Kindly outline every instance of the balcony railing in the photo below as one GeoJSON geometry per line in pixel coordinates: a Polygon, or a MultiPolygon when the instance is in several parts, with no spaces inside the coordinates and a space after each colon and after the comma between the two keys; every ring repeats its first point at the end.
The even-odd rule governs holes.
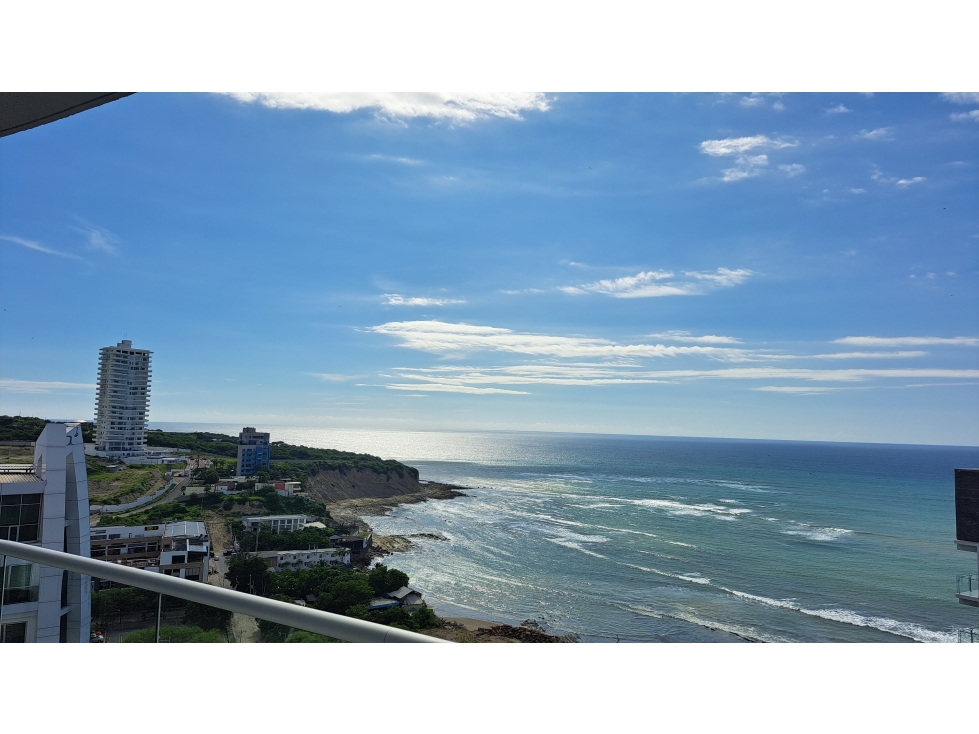
{"type": "Polygon", "coordinates": [[[979,643],[979,628],[972,628],[959,631],[958,640],[961,643],[979,643]]]}
{"type": "Polygon", "coordinates": [[[979,574],[966,574],[957,576],[957,597],[961,603],[971,606],[979,606],[979,574]]]}
{"type": "Polygon", "coordinates": [[[400,629],[214,586],[199,582],[153,573],[13,541],[0,540],[0,556],[7,555],[16,558],[155,592],[159,594],[178,598],[260,619],[301,630],[350,642],[400,642],[437,643],[443,640],[400,629]]]}

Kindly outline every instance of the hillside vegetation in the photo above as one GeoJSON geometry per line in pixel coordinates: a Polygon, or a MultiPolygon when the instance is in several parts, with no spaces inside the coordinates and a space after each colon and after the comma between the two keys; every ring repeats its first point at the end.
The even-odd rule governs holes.
{"type": "MultiPolygon", "coordinates": [[[[271,443],[272,473],[305,473],[311,476],[323,470],[337,470],[360,469],[383,475],[394,473],[401,477],[418,478],[418,470],[396,461],[382,459],[373,455],[292,445],[279,441],[271,443]],[[277,468],[276,462],[290,462],[277,468]]],[[[206,432],[181,433],[150,430],[147,434],[147,445],[172,448],[178,448],[221,457],[237,457],[237,438],[229,435],[206,432]]]]}
{"type": "MultiPolygon", "coordinates": [[[[0,415],[0,441],[36,441],[47,423],[52,422],[37,417],[25,416],[14,416],[0,415]]],[[[86,421],[82,426],[83,438],[85,442],[94,442],[94,424],[86,421]]]]}

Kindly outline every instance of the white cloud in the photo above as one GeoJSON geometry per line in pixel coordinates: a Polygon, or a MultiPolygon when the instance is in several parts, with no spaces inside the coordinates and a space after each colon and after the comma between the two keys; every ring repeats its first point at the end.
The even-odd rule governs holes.
{"type": "Polygon", "coordinates": [[[370,160],[398,163],[405,165],[420,165],[425,163],[425,161],[406,157],[400,157],[378,154],[372,154],[366,158],[370,160]]]}
{"type": "Polygon", "coordinates": [[[747,168],[738,168],[722,169],[722,181],[727,182],[737,181],[753,177],[760,175],[760,170],[745,167],[747,168]]]}
{"type": "Polygon", "coordinates": [[[29,381],[13,379],[0,379],[0,391],[33,394],[49,393],[54,390],[77,390],[79,389],[90,390],[97,388],[95,384],[75,383],[61,382],[55,381],[50,382],[34,381],[29,381]]]}
{"type": "Polygon", "coordinates": [[[750,150],[758,148],[780,149],[790,147],[796,147],[799,143],[779,140],[772,140],[763,134],[756,136],[703,141],[699,146],[702,153],[716,157],[723,156],[738,155],[750,150]]]}
{"type": "Polygon", "coordinates": [[[707,346],[669,346],[661,344],[619,344],[606,339],[577,336],[558,336],[517,332],[503,328],[434,321],[409,321],[405,322],[392,322],[369,328],[371,332],[388,335],[398,339],[402,347],[438,354],[486,351],[512,353],[561,358],[626,358],[641,357],[654,358],[693,355],[739,360],[745,356],[744,350],[707,346]]]}
{"type": "Polygon", "coordinates": [[[862,194],[866,193],[866,190],[862,188],[849,188],[848,191],[853,194],[862,194]]]}
{"type": "Polygon", "coordinates": [[[751,96],[741,97],[738,102],[740,106],[747,107],[752,107],[763,106],[765,101],[761,95],[753,94],[751,96]]]}
{"type": "Polygon", "coordinates": [[[979,92],[960,92],[956,93],[943,93],[942,98],[946,101],[953,103],[966,105],[979,104],[979,92]]]}
{"type": "Polygon", "coordinates": [[[745,155],[748,151],[759,149],[778,149],[790,147],[796,147],[799,143],[780,140],[772,140],[762,134],[757,136],[703,141],[699,146],[702,153],[715,157],[728,156],[737,156],[734,167],[721,170],[723,182],[732,182],[742,180],[760,175],[761,169],[769,164],[768,154],[745,155]]]}
{"type": "Polygon", "coordinates": [[[868,140],[877,141],[892,140],[893,127],[884,127],[868,131],[869,130],[863,130],[859,133],[855,135],[855,137],[868,140]]]}
{"type": "Polygon", "coordinates": [[[733,337],[712,335],[696,336],[690,334],[690,332],[673,330],[668,332],[649,334],[648,338],[663,339],[673,341],[712,344],[740,344],[741,340],[733,337]]]}
{"type": "Polygon", "coordinates": [[[360,375],[348,375],[333,373],[305,373],[327,382],[342,382],[361,377],[360,375]]]}
{"type": "Polygon", "coordinates": [[[500,394],[523,395],[529,394],[529,392],[496,388],[478,388],[450,382],[441,382],[439,383],[417,384],[398,384],[394,383],[385,385],[387,389],[395,390],[414,391],[445,392],[472,394],[500,394]]]}
{"type": "Polygon", "coordinates": [[[806,170],[805,166],[801,164],[781,164],[777,167],[788,175],[786,176],[792,177],[804,173],[806,170]]]}
{"type": "Polygon", "coordinates": [[[783,103],[779,101],[775,101],[777,102],[773,103],[772,108],[776,110],[781,111],[785,109],[785,107],[783,103]]]}
{"type": "Polygon", "coordinates": [[[899,179],[891,176],[886,176],[876,167],[871,175],[872,180],[885,184],[892,184],[903,187],[924,181],[927,178],[919,176],[908,178],[903,178],[899,179]]]}
{"type": "Polygon", "coordinates": [[[46,254],[72,259],[83,259],[74,254],[52,249],[42,245],[35,241],[12,236],[0,235],[0,240],[10,242],[32,250],[46,254]]]}
{"type": "Polygon", "coordinates": [[[802,386],[766,386],[760,387],[750,388],[754,391],[770,392],[801,395],[813,395],[842,390],[848,388],[832,387],[802,386]]]}
{"type": "Polygon", "coordinates": [[[109,253],[114,253],[117,249],[115,245],[119,242],[119,238],[107,229],[93,225],[79,218],[77,220],[82,226],[74,228],[85,236],[88,241],[88,249],[109,253]]]}
{"type": "Polygon", "coordinates": [[[257,103],[269,108],[313,110],[337,113],[348,113],[360,110],[373,110],[378,116],[401,120],[415,118],[431,118],[463,123],[491,117],[521,119],[521,113],[527,111],[548,111],[548,101],[543,93],[225,93],[243,103],[257,103]]]}
{"type": "Polygon", "coordinates": [[[385,305],[404,306],[440,306],[465,303],[465,300],[451,299],[444,299],[425,297],[406,297],[396,294],[383,294],[383,297],[387,299],[385,305]]]}
{"type": "Polygon", "coordinates": [[[618,298],[638,298],[691,295],[701,295],[714,288],[729,287],[743,283],[754,272],[746,269],[731,270],[726,268],[718,268],[716,272],[705,272],[687,271],[682,274],[689,280],[678,279],[672,271],[645,271],[633,276],[626,276],[615,279],[605,279],[577,286],[565,286],[560,288],[563,292],[573,295],[581,295],[589,293],[597,293],[618,298]]]}
{"type": "Polygon", "coordinates": [[[719,287],[729,287],[740,284],[746,281],[750,276],[755,274],[752,270],[745,269],[731,270],[727,268],[718,268],[715,272],[711,273],[707,272],[685,271],[684,275],[700,280],[709,282],[713,285],[719,287]]]}
{"type": "Polygon", "coordinates": [[[841,103],[835,107],[829,108],[825,111],[827,115],[841,114],[850,112],[850,110],[841,103]]]}
{"type": "Polygon", "coordinates": [[[928,353],[924,351],[899,351],[897,352],[847,352],[812,355],[804,358],[823,359],[844,359],[881,358],[885,359],[906,358],[912,358],[926,356],[928,353]]]}
{"type": "MultiPolygon", "coordinates": [[[[862,383],[874,378],[894,379],[923,377],[945,379],[979,379],[979,370],[915,369],[802,369],[767,367],[730,368],[709,370],[637,370],[626,365],[604,364],[565,365],[555,364],[525,364],[513,366],[480,368],[472,367],[398,368],[395,379],[411,381],[394,383],[402,390],[424,390],[423,385],[442,386],[457,392],[462,388],[485,389],[485,385],[529,386],[534,385],[581,386],[601,386],[675,383],[679,381],[709,379],[732,380],[785,380],[844,383],[862,383]]],[[[786,386],[773,392],[808,392],[831,389],[817,386],[786,386]]]]}
{"type": "Polygon", "coordinates": [[[959,336],[955,337],[936,337],[932,336],[918,337],[883,337],[861,336],[850,336],[839,339],[835,339],[833,343],[847,344],[856,346],[869,347],[923,346],[936,345],[979,346],[979,338],[959,336]]]}
{"type": "Polygon", "coordinates": [[[950,115],[950,118],[954,121],[972,121],[979,122],[979,109],[964,113],[955,113],[950,115]]]}

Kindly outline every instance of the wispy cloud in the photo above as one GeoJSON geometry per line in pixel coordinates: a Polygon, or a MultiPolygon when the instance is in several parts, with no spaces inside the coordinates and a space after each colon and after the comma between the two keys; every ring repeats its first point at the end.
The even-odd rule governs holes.
{"type": "Polygon", "coordinates": [[[13,379],[0,379],[0,391],[16,393],[36,394],[49,393],[56,390],[91,390],[96,388],[95,384],[61,382],[55,381],[46,382],[40,381],[29,381],[13,379]]]}
{"type": "Polygon", "coordinates": [[[740,344],[741,340],[733,337],[712,335],[695,336],[686,331],[675,330],[661,333],[656,333],[647,335],[649,338],[690,343],[717,344],[740,344]]]}
{"type": "MultiPolygon", "coordinates": [[[[979,379],[979,370],[919,369],[802,369],[771,367],[746,367],[703,370],[640,370],[617,364],[568,365],[556,364],[524,364],[504,367],[470,367],[398,368],[392,379],[402,380],[386,387],[403,390],[424,390],[426,386],[436,386],[429,389],[462,392],[462,388],[485,389],[487,385],[501,385],[527,387],[534,385],[583,386],[593,387],[623,385],[666,384],[691,380],[732,380],[736,381],[773,380],[859,384],[874,379],[936,378],[941,379],[979,379]]],[[[766,386],[769,392],[807,392],[824,391],[832,388],[812,385],[788,385],[784,386],[766,386]]]]}
{"type": "Polygon", "coordinates": [[[866,193],[866,190],[862,188],[852,188],[852,187],[848,189],[848,192],[854,194],[862,194],[866,193]]]}
{"type": "Polygon", "coordinates": [[[926,177],[918,176],[907,178],[900,178],[889,176],[885,176],[879,169],[875,168],[871,175],[871,179],[879,183],[887,184],[891,184],[902,187],[906,187],[926,180],[926,177]]]}
{"type": "Polygon", "coordinates": [[[343,114],[363,110],[373,110],[377,116],[400,120],[416,118],[430,118],[458,123],[465,123],[487,118],[521,119],[521,114],[530,111],[544,112],[550,108],[547,98],[541,93],[432,93],[225,93],[244,104],[260,104],[268,108],[324,111],[343,114]]]}
{"type": "Polygon", "coordinates": [[[75,228],[75,230],[85,235],[88,243],[88,249],[108,253],[115,253],[117,250],[116,244],[120,241],[118,237],[107,229],[93,225],[77,217],[77,220],[81,226],[75,228]]]}
{"type": "Polygon", "coordinates": [[[828,115],[831,115],[847,113],[851,111],[841,103],[834,107],[829,108],[824,112],[828,115]]]}
{"type": "Polygon", "coordinates": [[[35,241],[12,236],[0,235],[0,240],[6,241],[42,253],[71,259],[82,260],[82,258],[77,255],[47,247],[35,241]]]}
{"type": "Polygon", "coordinates": [[[893,139],[893,127],[883,127],[872,130],[862,130],[854,137],[861,139],[876,141],[884,141],[893,139]]]}
{"type": "Polygon", "coordinates": [[[957,93],[942,93],[942,98],[946,101],[957,104],[969,105],[974,104],[979,104],[979,92],[959,92],[957,93]]]}
{"type": "Polygon", "coordinates": [[[697,355],[725,359],[740,359],[744,350],[709,346],[681,346],[643,343],[635,344],[622,344],[606,339],[577,336],[559,336],[516,332],[505,328],[436,321],[408,321],[404,322],[391,322],[368,328],[371,332],[390,336],[399,340],[399,346],[436,354],[456,354],[488,351],[561,358],[620,358],[641,357],[654,358],[684,355],[697,355]]]}
{"type": "Polygon", "coordinates": [[[425,161],[418,159],[414,159],[406,157],[401,157],[378,154],[372,154],[367,156],[367,160],[397,163],[404,165],[416,166],[424,164],[425,161]]]}
{"type": "Polygon", "coordinates": [[[822,354],[811,355],[804,358],[821,359],[893,359],[914,358],[926,356],[928,353],[924,351],[899,351],[897,352],[846,352],[822,354]]]}
{"type": "Polygon", "coordinates": [[[304,373],[326,382],[343,382],[362,377],[364,375],[349,375],[334,373],[304,373]]]}
{"type": "Polygon", "coordinates": [[[383,294],[383,298],[387,299],[385,305],[404,306],[443,306],[453,304],[462,304],[466,302],[465,300],[453,299],[445,299],[425,297],[406,297],[396,294],[383,294]]]}
{"type": "Polygon", "coordinates": [[[964,113],[954,113],[949,116],[954,121],[968,121],[979,122],[979,109],[964,113]]]}
{"type": "Polygon", "coordinates": [[[815,395],[847,389],[848,388],[834,387],[808,386],[764,386],[751,388],[754,391],[781,393],[800,395],[815,395]]]}
{"type": "Polygon", "coordinates": [[[779,164],[778,169],[784,172],[787,176],[792,177],[804,173],[807,169],[801,164],[779,164]]]}
{"type": "Polygon", "coordinates": [[[864,347],[928,346],[954,345],[959,346],[979,346],[979,338],[962,336],[952,337],[918,336],[890,337],[856,336],[849,336],[840,339],[836,339],[833,343],[845,344],[864,347]]]}
{"type": "MultiPolygon", "coordinates": [[[[749,150],[775,150],[798,146],[797,142],[782,140],[773,140],[763,135],[749,137],[733,138],[703,141],[699,146],[702,153],[713,157],[736,156],[735,166],[721,170],[721,180],[725,182],[738,181],[759,176],[769,164],[768,155],[763,153],[748,155],[749,150]]],[[[788,167],[791,176],[802,172],[806,169],[796,164],[788,167]]]]}
{"type": "Polygon", "coordinates": [[[703,141],[699,146],[702,153],[715,157],[737,155],[756,149],[779,149],[798,146],[797,142],[781,140],[773,140],[764,135],[758,135],[749,137],[731,138],[703,141]]]}
{"type": "Polygon", "coordinates": [[[591,283],[574,286],[565,286],[560,288],[563,292],[573,295],[582,295],[592,293],[607,295],[617,298],[639,298],[673,296],[701,295],[716,288],[731,287],[742,283],[756,273],[747,269],[732,270],[727,268],[719,268],[714,272],[684,271],[681,277],[670,271],[661,270],[641,272],[633,276],[626,276],[614,279],[604,279],[591,283]]]}

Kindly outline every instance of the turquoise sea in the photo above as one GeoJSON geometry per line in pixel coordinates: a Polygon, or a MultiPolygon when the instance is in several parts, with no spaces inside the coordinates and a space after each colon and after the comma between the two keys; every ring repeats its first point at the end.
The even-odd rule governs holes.
{"type": "MultiPolygon", "coordinates": [[[[468,497],[399,507],[387,516],[368,519],[379,534],[441,536],[413,538],[417,548],[384,561],[405,571],[440,615],[480,617],[512,623],[534,618],[553,633],[575,633],[584,641],[660,642],[757,641],[955,642],[958,630],[979,626],[977,610],[959,605],[954,597],[956,574],[975,573],[975,556],[954,550],[953,468],[979,466],[979,448],[497,432],[430,432],[269,428],[277,441],[376,454],[418,467],[422,479],[469,486],[468,497]]],[[[241,426],[159,423],[152,427],[237,433],[241,426]]]]}

